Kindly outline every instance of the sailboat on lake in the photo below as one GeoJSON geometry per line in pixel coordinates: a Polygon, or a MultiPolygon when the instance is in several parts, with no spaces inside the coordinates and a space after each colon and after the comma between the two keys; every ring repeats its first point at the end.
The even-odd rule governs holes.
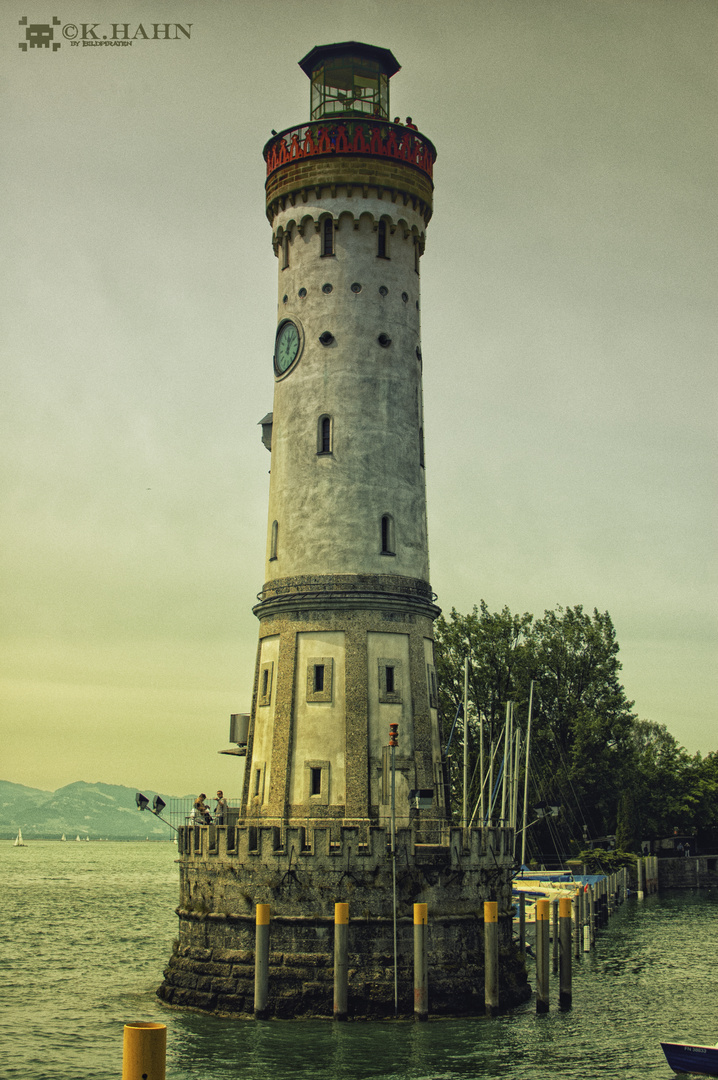
{"type": "Polygon", "coordinates": [[[18,847],[22,847],[27,846],[24,841],[22,837],[21,829],[18,830],[18,835],[14,842],[13,846],[18,847]]]}

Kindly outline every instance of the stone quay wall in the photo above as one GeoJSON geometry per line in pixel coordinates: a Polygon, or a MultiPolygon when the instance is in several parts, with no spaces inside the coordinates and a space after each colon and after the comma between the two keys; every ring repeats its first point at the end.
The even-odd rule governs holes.
{"type": "MultiPolygon", "coordinates": [[[[269,1014],[277,1017],[332,1016],[333,1006],[334,903],[349,903],[349,1014],[358,1017],[388,1017],[394,1012],[393,877],[387,830],[380,828],[228,827],[200,826],[182,830],[180,838],[181,897],[179,909],[179,936],[157,995],[169,1003],[229,1015],[253,1014],[256,903],[270,904],[269,1014]]],[[[428,903],[429,1010],[436,1015],[472,1015],[484,1013],[483,901],[498,901],[500,914],[500,980],[502,1008],[524,1001],[529,993],[524,959],[518,955],[512,937],[510,832],[498,829],[446,830],[447,844],[417,845],[413,829],[397,830],[396,867],[399,1012],[405,1016],[413,1012],[413,903],[428,903]]]]}
{"type": "Polygon", "coordinates": [[[657,859],[659,889],[675,889],[718,888],[718,855],[661,858],[657,859]]]}

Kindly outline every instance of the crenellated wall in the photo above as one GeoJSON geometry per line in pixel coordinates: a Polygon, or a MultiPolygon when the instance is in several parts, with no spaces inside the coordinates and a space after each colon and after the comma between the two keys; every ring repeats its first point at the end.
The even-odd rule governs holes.
{"type": "MultiPolygon", "coordinates": [[[[168,1002],[230,1013],[252,1013],[256,904],[271,905],[270,967],[270,1013],[275,1016],[332,1015],[334,903],[349,903],[350,1012],[356,1016],[385,1016],[393,1012],[392,860],[387,829],[372,827],[309,828],[263,825],[255,827],[196,826],[180,831],[181,896],[179,910],[179,938],[158,994],[168,1002]]],[[[528,997],[525,966],[512,945],[510,831],[449,828],[440,844],[417,844],[414,830],[398,830],[396,866],[400,1004],[404,1014],[413,1009],[413,903],[428,903],[431,1012],[458,1016],[484,1013],[483,901],[497,900],[500,912],[502,1004],[508,1006],[528,997]]]]}

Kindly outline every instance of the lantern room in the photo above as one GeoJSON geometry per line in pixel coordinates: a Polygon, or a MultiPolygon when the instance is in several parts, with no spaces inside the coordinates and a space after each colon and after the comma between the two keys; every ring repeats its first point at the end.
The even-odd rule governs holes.
{"type": "Polygon", "coordinates": [[[354,116],[374,117],[389,120],[389,80],[401,68],[391,51],[359,42],[346,42],[316,47],[298,63],[311,82],[311,121],[325,117],[354,116]]]}

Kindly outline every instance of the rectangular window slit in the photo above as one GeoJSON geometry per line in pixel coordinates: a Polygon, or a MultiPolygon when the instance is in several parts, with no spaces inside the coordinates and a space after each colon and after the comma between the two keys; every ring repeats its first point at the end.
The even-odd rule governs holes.
{"type": "Polygon", "coordinates": [[[310,771],[311,772],[310,787],[310,795],[315,796],[321,794],[321,768],[316,767],[312,767],[310,771]]]}

